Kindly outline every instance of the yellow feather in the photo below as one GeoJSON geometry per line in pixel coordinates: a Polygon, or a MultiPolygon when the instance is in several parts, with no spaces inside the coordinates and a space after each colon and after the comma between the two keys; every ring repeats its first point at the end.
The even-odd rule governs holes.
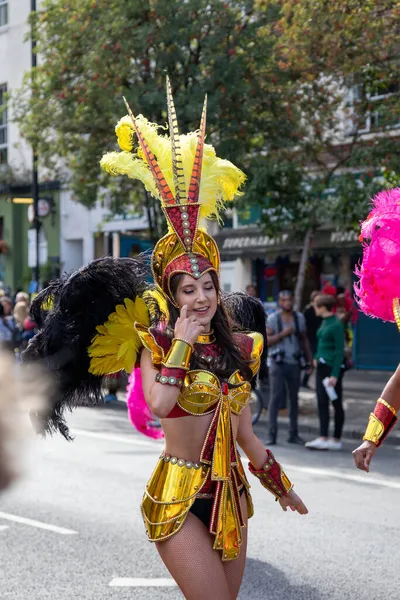
{"type": "MultiPolygon", "coordinates": [[[[245,174],[231,162],[218,157],[212,145],[205,143],[204,148],[199,200],[201,205],[200,218],[219,219],[219,214],[224,208],[226,202],[231,202],[236,195],[241,195],[240,188],[246,180],[245,174]]],[[[118,139],[122,152],[112,152],[104,155],[100,162],[101,167],[113,175],[127,174],[130,178],[140,180],[148,192],[158,199],[160,199],[153,177],[140,147],[133,148],[134,132],[130,117],[126,116],[121,119],[116,128],[118,139]]],[[[171,190],[175,194],[172,166],[172,156],[170,136],[159,134],[160,128],[157,124],[149,122],[144,116],[140,115],[134,118],[150,149],[156,157],[159,166],[171,190]]],[[[197,132],[192,132],[187,134],[179,136],[181,149],[183,168],[186,190],[190,181],[196,149],[197,139],[197,132]]]]}
{"type": "Polygon", "coordinates": [[[145,303],[142,298],[137,297],[134,303],[131,299],[125,299],[124,305],[118,305],[104,324],[97,327],[97,331],[88,350],[88,354],[91,358],[89,372],[95,375],[104,375],[117,372],[123,369],[131,373],[136,361],[138,353],[141,347],[141,341],[134,327],[134,322],[139,322],[145,326],[150,325],[149,314],[145,303]]]}

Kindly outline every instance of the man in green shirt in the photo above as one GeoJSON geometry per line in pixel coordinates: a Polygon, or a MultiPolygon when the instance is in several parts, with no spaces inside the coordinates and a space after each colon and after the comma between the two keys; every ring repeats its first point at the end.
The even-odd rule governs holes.
{"type": "Polygon", "coordinates": [[[341,437],[345,418],[342,400],[342,390],[344,351],[345,342],[343,325],[333,312],[337,300],[332,295],[320,294],[314,300],[314,307],[317,315],[324,319],[317,333],[317,350],[314,357],[315,365],[317,369],[316,376],[316,387],[320,425],[320,437],[306,444],[306,448],[320,450],[340,450],[342,446],[341,437]],[[330,414],[329,410],[330,401],[334,408],[334,435],[332,439],[328,438],[330,414]]]}

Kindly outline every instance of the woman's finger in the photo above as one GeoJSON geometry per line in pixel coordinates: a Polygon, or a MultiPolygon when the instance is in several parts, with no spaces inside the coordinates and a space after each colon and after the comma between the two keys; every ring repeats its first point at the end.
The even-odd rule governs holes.
{"type": "Polygon", "coordinates": [[[183,305],[181,309],[180,316],[181,319],[185,319],[187,316],[187,308],[188,308],[186,304],[184,305],[183,305]]]}

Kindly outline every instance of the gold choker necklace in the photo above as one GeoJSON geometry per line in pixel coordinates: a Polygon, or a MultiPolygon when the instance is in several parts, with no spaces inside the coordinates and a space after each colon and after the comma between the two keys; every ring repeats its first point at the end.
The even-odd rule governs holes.
{"type": "Polygon", "coordinates": [[[208,333],[207,333],[199,335],[198,340],[197,338],[196,344],[209,344],[215,342],[216,338],[215,338],[213,330],[212,330],[208,333]]]}

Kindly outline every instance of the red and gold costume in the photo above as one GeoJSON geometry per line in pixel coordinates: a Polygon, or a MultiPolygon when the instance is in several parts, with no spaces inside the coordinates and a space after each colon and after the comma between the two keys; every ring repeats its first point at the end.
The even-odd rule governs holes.
{"type": "MultiPolygon", "coordinates": [[[[241,530],[244,525],[244,520],[239,499],[241,490],[246,494],[249,518],[254,512],[248,484],[232,434],[231,414],[239,415],[250,399],[251,385],[236,371],[227,382],[220,382],[212,372],[200,370],[188,370],[177,403],[167,418],[179,418],[187,415],[198,416],[214,414],[198,462],[192,463],[179,458],[162,454],[153,474],[147,485],[142,504],[142,512],[150,541],[159,541],[166,539],[180,530],[191,507],[197,498],[213,499],[211,519],[209,525],[210,532],[215,536],[214,548],[222,551],[224,561],[238,557],[242,536],[241,530]]],[[[154,366],[161,370],[170,342],[161,332],[140,328],[139,334],[145,347],[151,351],[154,366]]],[[[250,359],[253,374],[257,374],[263,343],[262,337],[258,333],[248,334],[236,334],[235,342],[250,359]]],[[[217,358],[221,350],[210,335],[199,338],[200,352],[207,357],[217,358]]]]}
{"type": "MultiPolygon", "coordinates": [[[[142,505],[142,512],[148,537],[152,541],[166,540],[180,530],[197,500],[209,499],[212,505],[207,525],[214,538],[214,548],[221,551],[223,560],[235,559],[239,554],[245,520],[240,503],[240,494],[246,494],[248,517],[254,513],[248,484],[233,435],[231,415],[240,415],[248,403],[252,384],[236,369],[226,381],[214,375],[213,368],[225,352],[211,335],[202,335],[193,347],[184,340],[171,339],[164,326],[168,320],[168,301],[176,307],[170,284],[173,276],[180,273],[197,279],[211,271],[219,274],[220,260],[217,244],[205,229],[205,218],[218,218],[219,210],[238,193],[246,176],[229,161],[218,158],[212,146],[205,143],[206,101],[203,109],[199,131],[185,135],[179,134],[169,81],[167,81],[168,112],[170,137],[158,134],[158,127],[141,116],[135,118],[128,105],[128,115],[117,124],[116,131],[121,152],[106,153],[101,162],[102,168],[114,175],[126,174],[132,178],[141,180],[149,192],[159,199],[170,230],[155,246],[150,263],[156,287],[149,287],[140,271],[134,278],[128,294],[118,275],[112,275],[115,288],[106,303],[113,308],[107,319],[98,319],[95,335],[90,337],[87,389],[101,376],[124,369],[130,373],[137,362],[142,348],[149,350],[156,373],[154,380],[160,384],[178,386],[179,394],[176,404],[167,418],[213,415],[197,462],[162,454],[146,487],[142,505]],[[199,355],[208,368],[191,369],[192,353],[199,355]],[[156,302],[158,316],[155,325],[151,307],[156,302]]],[[[233,341],[249,365],[252,377],[257,376],[263,349],[263,334],[243,330],[233,333],[233,341]]],[[[278,499],[289,492],[292,485],[269,451],[262,469],[250,469],[278,499]]],[[[102,265],[95,261],[54,291],[54,311],[59,310],[60,298],[66,296],[64,304],[87,283],[93,290],[94,281],[104,282],[95,273],[102,265]]],[[[59,337],[65,340],[69,333],[86,327],[89,335],[90,327],[79,314],[69,310],[68,318],[59,337]]],[[[79,345],[73,356],[81,369],[84,361],[79,352],[86,339],[82,332],[71,338],[71,344],[79,345]]],[[[145,432],[148,410],[143,401],[143,419],[137,410],[138,428],[145,432]]],[[[134,404],[140,402],[140,392],[137,386],[133,391],[134,404]]],[[[100,302],[103,292],[100,288],[98,302],[99,310],[106,310],[100,302]]],[[[53,420],[60,430],[64,425],[57,420],[57,411],[53,420]]],[[[262,331],[265,332],[265,317],[262,308],[262,331]]],[[[54,324],[60,327],[60,312],[54,324]]],[[[37,301],[43,303],[47,297],[43,296],[37,301]]]]}

